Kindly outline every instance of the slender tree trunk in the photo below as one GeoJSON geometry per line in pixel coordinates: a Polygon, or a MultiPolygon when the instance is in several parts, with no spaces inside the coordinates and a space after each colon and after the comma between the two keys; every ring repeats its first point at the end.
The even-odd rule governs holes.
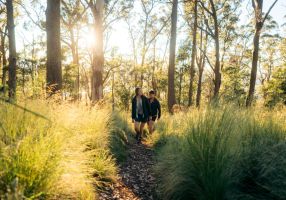
{"type": "Polygon", "coordinates": [[[9,48],[9,78],[8,82],[9,90],[9,99],[15,99],[16,95],[16,78],[17,62],[16,43],[15,36],[15,32],[14,15],[13,4],[13,0],[8,0],[6,1],[7,15],[7,26],[8,30],[9,48]]]}
{"type": "Polygon", "coordinates": [[[275,0],[270,7],[266,13],[264,17],[263,16],[263,0],[252,0],[252,4],[255,14],[255,33],[253,41],[254,48],[253,51],[253,56],[251,73],[250,82],[249,92],[246,101],[246,105],[247,107],[251,106],[253,101],[255,90],[257,72],[259,55],[259,43],[261,32],[262,29],[265,21],[269,15],[269,14],[275,5],[278,1],[279,0],[275,0]]]}
{"type": "Polygon", "coordinates": [[[182,93],[182,89],[183,75],[183,69],[180,69],[179,80],[179,91],[178,104],[181,105],[181,99],[182,93]]]}
{"type": "Polygon", "coordinates": [[[219,97],[219,92],[221,84],[221,80],[220,63],[220,50],[219,35],[219,31],[217,19],[216,14],[215,16],[214,24],[215,26],[215,34],[214,32],[215,38],[215,55],[216,59],[215,66],[215,75],[214,86],[215,84],[214,90],[214,94],[213,98],[216,99],[219,97]]]}
{"type": "Polygon", "coordinates": [[[198,84],[196,98],[196,107],[199,107],[200,105],[201,100],[202,86],[202,78],[204,70],[205,65],[205,61],[206,59],[204,55],[205,55],[207,50],[208,35],[206,32],[205,39],[204,47],[202,50],[203,42],[203,32],[201,29],[200,38],[200,47],[201,51],[200,56],[200,60],[198,66],[199,70],[198,79],[198,84]]]}
{"type": "Polygon", "coordinates": [[[96,3],[92,8],[94,20],[95,33],[96,41],[95,47],[93,53],[92,76],[91,79],[92,92],[91,90],[91,98],[93,102],[100,101],[103,97],[103,76],[104,62],[103,41],[103,19],[104,0],[97,0],[96,3]]]}
{"type": "Polygon", "coordinates": [[[157,83],[155,75],[156,65],[156,39],[154,42],[153,56],[153,60],[152,75],[152,81],[151,79],[152,83],[152,86],[153,90],[157,91],[157,83]]]}
{"type": "Polygon", "coordinates": [[[195,74],[195,65],[197,42],[197,2],[198,4],[197,0],[195,0],[194,9],[194,21],[193,34],[192,51],[191,59],[190,76],[189,94],[189,99],[188,106],[192,106],[193,104],[193,96],[194,86],[193,86],[195,74]]]}
{"type": "Polygon", "coordinates": [[[175,68],[176,48],[176,39],[177,21],[178,1],[179,0],[173,0],[172,10],[171,21],[171,30],[170,49],[169,61],[168,76],[168,108],[169,112],[172,112],[173,105],[176,104],[175,91],[175,68]]]}
{"type": "Polygon", "coordinates": [[[1,46],[2,62],[2,80],[3,92],[5,96],[6,91],[4,90],[6,90],[6,86],[7,72],[7,62],[5,46],[5,42],[6,38],[7,28],[6,28],[4,33],[1,33],[1,46]]]}
{"type": "Polygon", "coordinates": [[[76,97],[75,97],[78,101],[80,98],[80,69],[79,62],[78,45],[78,38],[79,37],[75,38],[76,37],[74,33],[74,28],[72,27],[70,27],[69,30],[71,38],[71,49],[73,60],[73,64],[77,69],[77,77],[75,85],[75,89],[77,93],[76,97]]]}
{"type": "Polygon", "coordinates": [[[62,89],[62,79],[61,56],[61,51],[60,28],[60,0],[47,0],[46,22],[47,40],[47,92],[50,96],[54,94],[62,89]]]}
{"type": "Polygon", "coordinates": [[[260,35],[262,27],[261,25],[261,27],[257,25],[256,24],[256,29],[253,42],[254,44],[253,56],[252,65],[250,81],[249,91],[248,96],[246,102],[246,106],[251,106],[251,105],[253,101],[255,89],[256,82],[257,70],[259,55],[259,47],[260,35]]]}

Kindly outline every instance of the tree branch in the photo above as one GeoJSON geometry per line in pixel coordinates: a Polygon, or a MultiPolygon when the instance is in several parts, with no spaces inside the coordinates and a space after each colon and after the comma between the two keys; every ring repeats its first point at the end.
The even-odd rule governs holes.
{"type": "Polygon", "coordinates": [[[271,11],[275,5],[278,1],[279,0],[275,0],[272,5],[271,5],[264,18],[262,22],[263,25],[265,21],[269,15],[271,11]]]}

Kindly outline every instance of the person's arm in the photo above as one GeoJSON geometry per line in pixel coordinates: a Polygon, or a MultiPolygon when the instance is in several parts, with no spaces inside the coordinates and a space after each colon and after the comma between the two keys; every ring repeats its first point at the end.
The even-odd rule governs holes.
{"type": "Polygon", "coordinates": [[[132,120],[133,121],[134,121],[136,117],[136,109],[134,99],[132,99],[132,106],[131,111],[132,109],[131,113],[132,115],[131,114],[132,120]]]}
{"type": "Polygon", "coordinates": [[[151,113],[151,105],[147,97],[146,96],[147,110],[149,119],[151,119],[152,115],[151,117],[152,114],[151,113]]]}
{"type": "Polygon", "coordinates": [[[158,119],[160,119],[161,115],[161,106],[159,100],[158,102],[158,119]]]}

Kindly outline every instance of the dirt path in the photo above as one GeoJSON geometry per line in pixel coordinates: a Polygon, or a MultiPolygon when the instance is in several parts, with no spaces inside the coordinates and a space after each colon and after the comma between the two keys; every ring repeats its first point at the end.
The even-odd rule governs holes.
{"type": "Polygon", "coordinates": [[[126,162],[121,166],[120,165],[119,178],[118,183],[114,184],[108,191],[101,193],[99,199],[102,200],[148,200],[152,200],[157,199],[155,195],[155,191],[156,185],[154,176],[152,174],[152,168],[154,164],[154,152],[144,144],[130,144],[129,149],[129,154],[126,162]]]}

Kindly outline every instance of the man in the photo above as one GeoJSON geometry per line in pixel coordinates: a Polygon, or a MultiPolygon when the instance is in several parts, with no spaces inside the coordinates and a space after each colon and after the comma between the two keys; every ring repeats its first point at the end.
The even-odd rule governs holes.
{"type": "Polygon", "coordinates": [[[149,103],[147,97],[143,95],[142,89],[138,87],[138,88],[135,89],[135,95],[133,99],[132,100],[132,122],[134,123],[134,127],[136,132],[136,138],[138,143],[140,143],[143,132],[144,127],[147,122],[149,121],[151,112],[149,103]]]}
{"type": "Polygon", "coordinates": [[[161,116],[161,106],[159,100],[154,96],[156,95],[154,90],[151,90],[149,93],[149,102],[151,110],[151,117],[149,122],[148,123],[149,133],[152,134],[154,130],[154,125],[157,118],[159,120],[161,116]]]}

